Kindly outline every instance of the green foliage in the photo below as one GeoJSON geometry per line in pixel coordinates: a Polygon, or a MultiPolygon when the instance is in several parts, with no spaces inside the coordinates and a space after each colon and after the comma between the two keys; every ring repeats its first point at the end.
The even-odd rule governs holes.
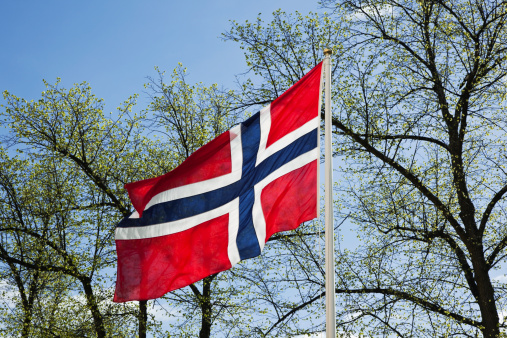
{"type": "Polygon", "coordinates": [[[236,116],[233,112],[233,107],[236,97],[232,91],[219,90],[217,83],[207,87],[201,83],[191,85],[186,82],[187,70],[180,64],[172,72],[170,82],[166,83],[164,79],[165,72],[157,68],[158,78],[149,78],[150,82],[145,85],[151,96],[152,101],[147,109],[153,113],[152,119],[153,123],[152,127],[166,135],[166,146],[174,150],[173,159],[174,166],[179,164],[197,149],[228,129],[236,122],[236,116]]]}
{"type": "Polygon", "coordinates": [[[46,90],[38,101],[27,101],[5,92],[4,96],[8,103],[2,119],[11,132],[4,140],[0,155],[0,240],[0,257],[6,264],[5,271],[11,285],[15,285],[23,301],[15,305],[15,311],[11,313],[14,327],[31,327],[24,335],[107,336],[121,329],[123,336],[132,336],[137,325],[132,320],[137,315],[133,308],[110,304],[112,281],[107,272],[114,264],[116,258],[113,247],[114,226],[123,217],[129,214],[130,206],[123,188],[124,183],[153,175],[163,157],[154,155],[151,163],[145,158],[158,152],[153,142],[142,136],[143,130],[140,124],[144,116],[129,115],[135,100],[131,97],[119,108],[116,118],[103,116],[103,102],[94,96],[86,82],[68,90],[53,85],[46,84],[46,90]],[[16,311],[23,314],[24,326],[16,324],[16,311]],[[19,156],[11,156],[14,151],[19,156]]]}
{"type": "Polygon", "coordinates": [[[328,16],[320,17],[312,12],[305,16],[298,12],[294,14],[287,14],[280,10],[273,12],[272,22],[265,23],[260,17],[254,22],[247,22],[243,24],[233,21],[229,32],[223,34],[223,38],[240,44],[240,48],[244,50],[245,60],[250,74],[255,75],[254,78],[245,80],[242,84],[242,101],[243,105],[266,104],[274,100],[306,74],[309,70],[323,60],[323,48],[332,48],[337,52],[341,48],[339,37],[342,30],[342,23],[338,21],[331,21],[328,16]]]}

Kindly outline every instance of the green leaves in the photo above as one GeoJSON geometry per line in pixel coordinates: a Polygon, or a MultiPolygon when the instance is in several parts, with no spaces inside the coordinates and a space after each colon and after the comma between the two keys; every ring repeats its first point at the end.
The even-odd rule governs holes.
{"type": "Polygon", "coordinates": [[[332,48],[336,54],[340,54],[341,46],[337,37],[340,33],[342,24],[338,21],[331,21],[327,15],[322,16],[312,13],[305,16],[298,12],[292,15],[285,13],[280,9],[273,13],[273,19],[268,23],[263,22],[260,15],[255,23],[246,22],[242,24],[233,21],[230,31],[223,34],[223,39],[238,42],[244,51],[249,74],[255,76],[255,81],[251,82],[247,80],[243,85],[244,105],[266,104],[280,95],[323,59],[323,48],[332,48]]]}
{"type": "MultiPolygon", "coordinates": [[[[11,133],[5,139],[0,158],[0,166],[3,170],[0,176],[0,258],[9,267],[11,277],[20,276],[15,284],[20,292],[37,301],[23,305],[22,311],[32,331],[34,320],[54,334],[61,334],[51,321],[56,320],[59,328],[64,317],[33,318],[36,309],[49,307],[63,311],[65,302],[76,311],[83,311],[85,315],[75,317],[68,325],[79,327],[84,322],[93,322],[81,332],[94,332],[98,336],[104,336],[118,321],[109,322],[108,313],[101,304],[105,301],[100,294],[112,287],[109,277],[104,278],[104,269],[112,267],[116,258],[113,248],[114,226],[123,217],[130,214],[130,204],[123,189],[124,183],[151,175],[154,169],[146,157],[159,151],[143,134],[144,115],[131,114],[136,96],[131,97],[120,106],[117,113],[107,118],[103,112],[103,102],[92,94],[90,86],[84,82],[69,89],[60,88],[58,82],[54,85],[45,84],[46,89],[38,101],[28,101],[4,92],[8,104],[2,116],[11,133]],[[71,302],[74,292],[85,294],[82,305],[71,302]],[[58,286],[64,290],[58,296],[45,289],[58,286]],[[17,151],[19,157],[10,157],[13,149],[17,151]],[[47,303],[41,297],[44,292],[48,296],[47,303]],[[35,285],[28,295],[28,285],[35,285]],[[25,276],[18,275],[21,270],[26,271],[25,276]]],[[[135,315],[131,312],[118,315],[126,319],[135,315]]],[[[132,327],[132,322],[125,327],[132,327]]]]}
{"type": "Polygon", "coordinates": [[[187,70],[180,65],[171,73],[171,79],[169,83],[164,82],[164,72],[155,67],[158,74],[158,79],[149,78],[150,82],[145,85],[152,97],[152,101],[147,109],[153,113],[153,126],[166,136],[167,148],[173,150],[172,157],[175,161],[173,167],[180,163],[197,149],[231,127],[235,122],[236,117],[233,113],[233,103],[237,98],[233,92],[219,89],[217,83],[208,87],[200,83],[192,85],[187,83],[186,76],[187,70]]]}

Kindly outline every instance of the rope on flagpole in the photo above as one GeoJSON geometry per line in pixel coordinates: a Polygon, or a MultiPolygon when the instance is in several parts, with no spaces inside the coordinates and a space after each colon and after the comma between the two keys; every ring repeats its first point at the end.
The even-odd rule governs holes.
{"type": "Polygon", "coordinates": [[[336,320],[335,297],[335,279],[334,244],[334,228],[333,221],[334,217],[333,208],[333,179],[332,175],[333,171],[332,166],[332,140],[331,107],[331,77],[330,56],[333,54],[331,49],[324,50],[325,94],[325,267],[326,274],[325,278],[326,290],[326,338],[336,338],[336,320]]]}

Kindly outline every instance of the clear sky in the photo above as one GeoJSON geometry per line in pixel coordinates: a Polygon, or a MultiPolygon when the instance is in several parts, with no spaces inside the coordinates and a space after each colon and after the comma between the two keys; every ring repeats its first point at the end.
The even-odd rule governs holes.
{"type": "MultiPolygon", "coordinates": [[[[233,87],[234,76],[246,70],[243,55],[237,43],[221,41],[220,34],[230,27],[229,19],[241,22],[255,19],[260,12],[266,21],[271,20],[271,13],[278,8],[291,12],[321,11],[316,0],[214,0],[210,1],[200,0],[175,1],[167,0],[100,0],[75,1],[53,0],[32,0],[10,1],[5,0],[0,3],[0,30],[2,34],[2,51],[0,55],[0,91],[7,90],[16,95],[28,99],[38,99],[44,88],[42,78],[53,84],[59,76],[67,89],[74,83],[86,81],[90,84],[95,95],[106,100],[106,110],[113,110],[130,95],[136,93],[141,94],[138,109],[145,109],[146,101],[143,86],[147,76],[155,76],[154,65],[171,72],[180,61],[190,72],[190,82],[216,83],[227,88],[233,87]]],[[[5,102],[1,97],[0,104],[5,102]]]]}

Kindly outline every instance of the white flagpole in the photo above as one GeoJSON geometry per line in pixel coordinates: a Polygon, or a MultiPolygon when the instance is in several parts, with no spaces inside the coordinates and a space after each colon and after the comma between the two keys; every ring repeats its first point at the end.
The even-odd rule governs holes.
{"type": "Polygon", "coordinates": [[[336,338],[336,329],[335,290],[335,275],[334,252],[334,229],[333,220],[334,220],[332,191],[333,187],[332,168],[332,139],[331,106],[331,76],[330,57],[332,53],[332,49],[325,49],[324,52],[325,57],[324,61],[325,83],[325,269],[326,273],[325,277],[326,291],[326,338],[336,338]]]}

